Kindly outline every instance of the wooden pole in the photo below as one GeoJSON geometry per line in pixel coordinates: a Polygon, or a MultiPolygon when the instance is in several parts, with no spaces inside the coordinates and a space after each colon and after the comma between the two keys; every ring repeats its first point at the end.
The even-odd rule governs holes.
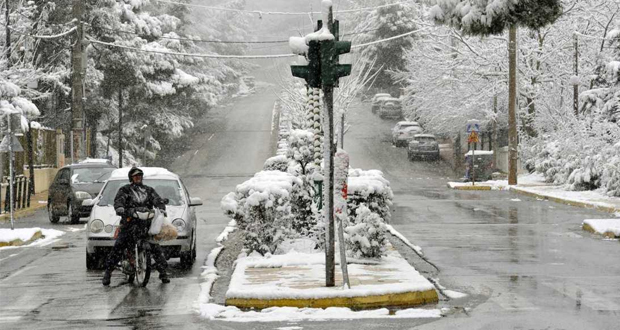
{"type": "Polygon", "coordinates": [[[511,25],[509,32],[509,185],[517,185],[518,147],[518,137],[516,113],[516,99],[517,87],[516,83],[517,55],[517,42],[516,38],[517,34],[517,29],[516,25],[511,25]]]}

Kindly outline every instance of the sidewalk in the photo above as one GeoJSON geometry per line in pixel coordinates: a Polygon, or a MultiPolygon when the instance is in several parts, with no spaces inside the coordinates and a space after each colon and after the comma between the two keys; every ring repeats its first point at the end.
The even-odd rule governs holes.
{"type": "MultiPolygon", "coordinates": [[[[29,208],[19,209],[14,211],[14,218],[17,219],[25,217],[31,215],[36,211],[47,207],[48,193],[49,192],[45,191],[31,196],[30,206],[29,208]]],[[[4,223],[10,221],[10,216],[8,212],[4,214],[4,204],[1,204],[3,214],[0,214],[0,223],[4,223]]]]}
{"type": "Polygon", "coordinates": [[[447,187],[457,190],[510,190],[516,193],[540,199],[548,200],[559,203],[578,207],[596,209],[604,212],[613,213],[620,213],[620,198],[614,197],[610,197],[598,191],[568,191],[565,186],[551,185],[545,182],[543,177],[538,174],[532,174],[519,176],[518,186],[509,186],[507,180],[488,181],[477,183],[473,187],[471,183],[449,182],[447,187]]]}
{"type": "Polygon", "coordinates": [[[438,296],[433,285],[413,268],[394,248],[390,247],[388,256],[376,261],[350,261],[348,266],[351,289],[342,289],[342,277],[339,264],[336,268],[336,287],[330,288],[325,287],[325,256],[321,253],[303,253],[293,252],[283,255],[277,255],[269,257],[246,257],[238,259],[226,297],[226,305],[242,308],[262,309],[272,307],[322,308],[335,307],[345,307],[357,309],[384,307],[410,307],[438,301],[438,296]]]}

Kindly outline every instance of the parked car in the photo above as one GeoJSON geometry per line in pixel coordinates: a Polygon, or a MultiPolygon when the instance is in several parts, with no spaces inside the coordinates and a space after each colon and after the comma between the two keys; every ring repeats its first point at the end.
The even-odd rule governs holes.
{"type": "Polygon", "coordinates": [[[379,109],[381,105],[381,101],[387,99],[392,98],[390,94],[384,93],[378,93],[372,98],[371,105],[371,110],[373,114],[377,112],[379,109]]]}
{"type": "Polygon", "coordinates": [[[84,163],[76,164],[66,166],[60,169],[48,190],[48,217],[51,223],[57,223],[61,216],[67,216],[71,223],[78,223],[80,218],[89,216],[92,207],[81,205],[84,200],[91,199],[98,194],[104,184],[116,167],[106,162],[88,162],[84,163]]]}
{"type": "MultiPolygon", "coordinates": [[[[196,258],[197,230],[197,221],[194,207],[202,205],[201,198],[191,198],[184,184],[177,175],[163,168],[147,168],[141,168],[144,172],[144,184],[151,186],[162,198],[169,199],[166,208],[167,216],[178,231],[177,239],[160,243],[167,258],[174,258],[179,257],[181,262],[184,266],[191,266],[196,258]]],[[[88,220],[86,235],[87,239],[86,256],[86,265],[88,269],[96,269],[109,253],[114,245],[115,241],[115,233],[120,225],[120,217],[116,215],[113,205],[115,196],[120,188],[128,183],[128,174],[129,168],[123,168],[114,171],[99,194],[96,198],[84,201],[84,205],[92,205],[92,211],[88,220]]]]}
{"type": "Polygon", "coordinates": [[[409,160],[414,160],[418,158],[438,160],[440,157],[440,152],[439,145],[434,135],[426,134],[418,134],[413,137],[409,144],[408,151],[408,156],[409,160]]]}
{"type": "Polygon", "coordinates": [[[413,140],[415,136],[423,133],[422,128],[418,126],[408,126],[403,128],[399,131],[397,136],[396,136],[394,145],[398,147],[406,147],[410,144],[408,143],[413,140]]]}
{"type": "Polygon", "coordinates": [[[396,98],[387,98],[379,100],[380,106],[378,112],[380,118],[384,119],[388,118],[393,119],[400,119],[403,117],[402,110],[402,103],[400,99],[396,98]]]}
{"type": "Polygon", "coordinates": [[[416,134],[421,134],[422,132],[422,128],[421,128],[419,123],[411,121],[401,121],[396,124],[392,130],[392,144],[396,145],[397,146],[405,146],[405,148],[408,144],[408,140],[407,142],[404,138],[399,138],[399,137],[405,128],[414,127],[419,127],[419,133],[416,134]]]}

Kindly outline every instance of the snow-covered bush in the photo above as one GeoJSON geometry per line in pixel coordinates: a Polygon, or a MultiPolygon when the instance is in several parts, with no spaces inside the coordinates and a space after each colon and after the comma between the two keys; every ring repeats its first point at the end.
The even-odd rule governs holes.
{"type": "Polygon", "coordinates": [[[221,206],[226,215],[237,221],[239,228],[244,231],[245,237],[244,245],[250,252],[255,251],[261,254],[274,253],[279,243],[285,239],[295,236],[292,232],[293,214],[291,200],[296,198],[299,193],[303,183],[300,179],[290,174],[279,171],[264,171],[258,173],[251,179],[237,186],[236,192],[228,194],[222,199],[221,206]]]}
{"type": "Polygon", "coordinates": [[[269,158],[265,163],[263,169],[265,171],[274,171],[287,172],[289,164],[289,161],[287,157],[283,155],[280,155],[269,158]]]}
{"type": "Polygon", "coordinates": [[[387,230],[386,226],[380,215],[370,210],[366,205],[362,203],[357,208],[355,212],[355,216],[350,216],[350,222],[345,229],[345,239],[347,250],[352,257],[357,258],[371,258],[375,259],[384,256],[386,253],[387,238],[386,234],[387,230]]]}
{"type": "Polygon", "coordinates": [[[365,171],[358,169],[353,169],[349,171],[348,188],[348,197],[347,204],[349,216],[356,214],[357,209],[361,204],[365,204],[371,211],[379,215],[382,220],[386,223],[390,223],[391,215],[390,209],[392,205],[393,193],[390,187],[389,181],[384,178],[382,171],[374,170],[365,171]]]}
{"type": "Polygon", "coordinates": [[[309,169],[308,167],[313,163],[314,159],[313,149],[314,137],[314,133],[304,130],[293,130],[288,137],[288,148],[287,155],[288,159],[296,162],[300,167],[301,175],[306,175],[309,169]]]}

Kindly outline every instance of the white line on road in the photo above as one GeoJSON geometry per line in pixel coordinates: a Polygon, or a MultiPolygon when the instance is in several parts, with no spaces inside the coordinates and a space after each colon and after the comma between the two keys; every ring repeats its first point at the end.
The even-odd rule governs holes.
{"type": "Polygon", "coordinates": [[[208,140],[209,142],[215,135],[215,133],[211,135],[208,140]]]}
{"type": "Polygon", "coordinates": [[[20,270],[3,279],[2,282],[4,282],[14,277],[23,273],[28,270],[36,268],[36,266],[32,266],[30,267],[26,267],[20,270]]]}

